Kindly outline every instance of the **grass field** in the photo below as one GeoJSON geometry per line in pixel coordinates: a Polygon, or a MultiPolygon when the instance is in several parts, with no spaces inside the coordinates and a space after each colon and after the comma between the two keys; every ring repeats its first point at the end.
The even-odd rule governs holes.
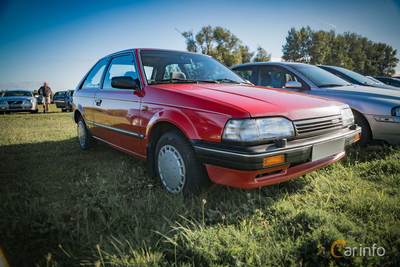
{"type": "MultiPolygon", "coordinates": [[[[68,113],[62,113],[51,104],[51,113],[45,114],[14,113],[0,116],[0,245],[12,266],[223,266],[400,266],[400,147],[372,145],[364,149],[352,148],[341,161],[323,169],[284,183],[253,190],[243,190],[214,185],[210,190],[190,199],[184,199],[180,196],[171,196],[160,188],[156,181],[148,177],[145,163],[102,144],[94,150],[81,151],[77,143],[76,128],[68,113]],[[384,256],[347,256],[336,259],[331,253],[332,242],[345,239],[345,247],[362,248],[375,246],[385,248],[384,256]]],[[[339,253],[336,245],[334,255],[343,255],[345,248],[339,253]]]]}

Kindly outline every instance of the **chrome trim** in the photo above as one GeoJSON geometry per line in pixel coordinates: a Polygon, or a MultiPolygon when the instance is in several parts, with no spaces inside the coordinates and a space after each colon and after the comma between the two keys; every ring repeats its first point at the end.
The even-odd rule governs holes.
{"type": "Polygon", "coordinates": [[[106,125],[98,123],[89,120],[85,121],[89,124],[110,130],[116,132],[130,136],[141,139],[144,139],[145,135],[137,133],[124,130],[113,127],[106,125]]]}
{"type": "Polygon", "coordinates": [[[341,115],[334,115],[336,116],[331,116],[319,118],[315,119],[307,120],[294,121],[295,126],[296,125],[299,125],[311,123],[318,122],[325,120],[329,120],[340,119],[342,118],[341,115]]]}
{"type": "Polygon", "coordinates": [[[294,121],[293,123],[295,127],[296,137],[300,138],[310,136],[317,135],[345,128],[342,122],[342,115],[333,115],[335,116],[330,116],[314,119],[294,121]]]}
{"type": "Polygon", "coordinates": [[[154,104],[158,105],[169,106],[183,108],[194,110],[201,111],[209,113],[217,114],[232,117],[228,114],[226,114],[212,111],[208,110],[199,109],[191,107],[177,105],[164,103],[154,102],[143,101],[142,104],[154,104]]]}
{"type": "Polygon", "coordinates": [[[361,132],[361,128],[357,128],[359,129],[353,131],[349,133],[342,134],[334,138],[326,138],[322,140],[315,141],[311,141],[310,144],[300,146],[293,148],[287,148],[277,149],[273,151],[264,153],[252,154],[247,154],[231,152],[226,151],[207,148],[202,147],[198,146],[195,146],[195,149],[197,149],[215,152],[219,153],[232,155],[246,157],[244,158],[263,157],[274,156],[274,155],[286,153],[299,151],[310,148],[317,144],[323,143],[348,137],[354,135],[361,132]]]}

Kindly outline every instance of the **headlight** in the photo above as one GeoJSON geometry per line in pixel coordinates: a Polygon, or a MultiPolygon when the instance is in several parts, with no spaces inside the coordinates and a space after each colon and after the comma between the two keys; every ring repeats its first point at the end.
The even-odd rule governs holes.
{"type": "Polygon", "coordinates": [[[25,104],[29,104],[34,101],[31,100],[26,100],[22,103],[25,104]]]}
{"type": "Polygon", "coordinates": [[[400,116],[400,107],[394,107],[392,110],[392,116],[400,116]]]}
{"type": "Polygon", "coordinates": [[[354,124],[354,117],[352,112],[351,109],[347,108],[345,109],[343,109],[341,114],[342,118],[342,125],[345,126],[349,125],[354,124]]]}
{"type": "Polygon", "coordinates": [[[278,139],[287,137],[291,137],[295,135],[293,126],[292,122],[284,118],[277,117],[275,118],[253,119],[230,119],[227,123],[224,130],[223,134],[222,139],[227,141],[248,142],[257,142],[278,139]]]}

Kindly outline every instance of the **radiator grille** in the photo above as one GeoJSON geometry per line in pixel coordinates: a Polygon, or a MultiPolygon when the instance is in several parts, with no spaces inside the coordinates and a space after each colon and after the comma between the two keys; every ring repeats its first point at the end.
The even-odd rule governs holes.
{"type": "Polygon", "coordinates": [[[335,115],[337,116],[333,116],[315,119],[296,121],[294,123],[298,137],[302,137],[321,134],[327,132],[334,131],[343,128],[342,123],[342,119],[340,115],[335,115]]]}

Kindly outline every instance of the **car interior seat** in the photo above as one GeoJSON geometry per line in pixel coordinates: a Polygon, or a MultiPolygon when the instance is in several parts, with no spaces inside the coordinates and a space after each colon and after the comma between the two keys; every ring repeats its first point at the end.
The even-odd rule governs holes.
{"type": "Polygon", "coordinates": [[[264,73],[261,75],[260,86],[269,86],[271,83],[271,75],[268,73],[264,73]]]}
{"type": "Polygon", "coordinates": [[[173,71],[171,72],[170,73],[170,79],[186,79],[186,75],[182,72],[177,72],[173,71]]]}

